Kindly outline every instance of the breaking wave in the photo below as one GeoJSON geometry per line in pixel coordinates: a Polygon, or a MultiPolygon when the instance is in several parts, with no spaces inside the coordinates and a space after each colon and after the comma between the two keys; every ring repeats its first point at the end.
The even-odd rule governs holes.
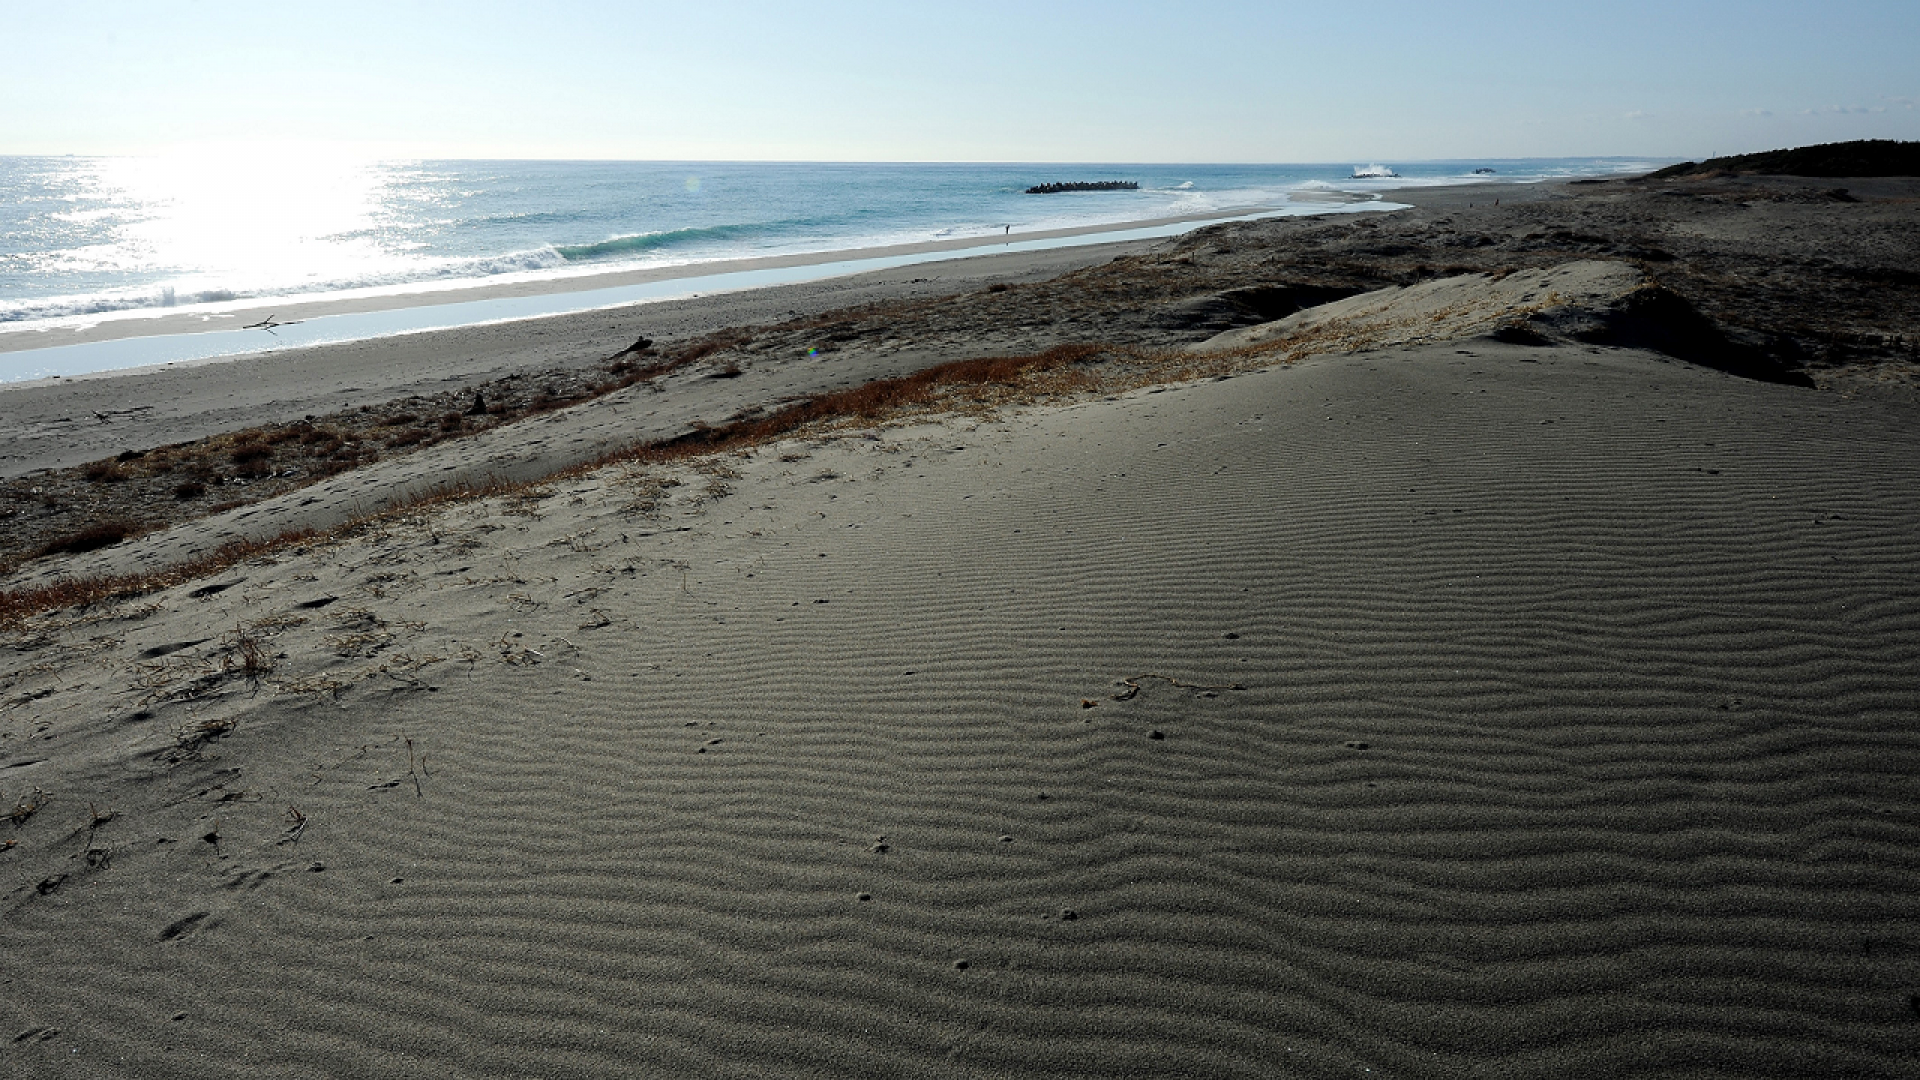
{"type": "Polygon", "coordinates": [[[592,261],[636,256],[671,248],[692,246],[707,242],[724,243],[760,236],[772,236],[789,230],[802,222],[779,222],[775,223],[748,223],[701,227],[619,236],[596,243],[577,245],[562,245],[555,248],[560,257],[569,262],[592,261]]]}
{"type": "Polygon", "coordinates": [[[88,293],[0,300],[0,324],[104,315],[150,309],[162,309],[284,296],[351,292],[355,290],[488,277],[557,269],[569,263],[552,245],[540,248],[502,255],[421,262],[404,269],[325,281],[307,281],[284,286],[228,284],[183,286],[167,284],[124,288],[88,293]]]}

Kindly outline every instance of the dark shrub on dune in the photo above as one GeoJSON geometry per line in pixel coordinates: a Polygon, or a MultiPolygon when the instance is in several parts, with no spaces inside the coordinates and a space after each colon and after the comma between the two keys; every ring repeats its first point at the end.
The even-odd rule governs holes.
{"type": "Polygon", "coordinates": [[[139,523],[123,520],[111,520],[92,525],[73,533],[50,542],[37,552],[35,557],[44,557],[57,554],[77,554],[105,548],[143,531],[139,523]]]}
{"type": "Polygon", "coordinates": [[[1651,173],[1646,179],[1667,179],[1718,174],[1760,174],[1814,177],[1859,177],[1920,176],[1920,141],[1858,140],[1751,154],[1714,158],[1701,163],[1687,162],[1651,173]]]}

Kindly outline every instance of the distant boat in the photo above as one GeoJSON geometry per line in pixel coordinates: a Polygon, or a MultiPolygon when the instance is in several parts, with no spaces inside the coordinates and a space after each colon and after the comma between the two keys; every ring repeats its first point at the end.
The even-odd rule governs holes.
{"type": "Polygon", "coordinates": [[[1496,170],[1489,167],[1481,167],[1473,170],[1473,175],[1494,175],[1496,170]]]}
{"type": "Polygon", "coordinates": [[[1363,167],[1355,167],[1350,179],[1398,178],[1399,174],[1389,167],[1377,164],[1373,164],[1363,167]]]}

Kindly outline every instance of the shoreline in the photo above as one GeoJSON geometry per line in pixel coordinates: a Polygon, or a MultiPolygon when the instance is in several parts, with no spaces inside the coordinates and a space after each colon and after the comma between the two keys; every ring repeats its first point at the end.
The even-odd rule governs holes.
{"type": "MultiPolygon", "coordinates": [[[[790,284],[671,298],[614,310],[591,310],[309,345],[286,345],[193,361],[112,368],[68,377],[0,381],[0,398],[9,404],[0,432],[0,477],[62,467],[123,451],[198,439],[262,424],[367,407],[464,388],[520,373],[590,367],[642,335],[667,343],[689,341],[725,327],[763,325],[883,304],[928,301],[992,288],[1038,282],[1145,250],[1154,241],[1135,240],[959,257],[790,284]]],[[[861,378],[900,373],[892,365],[911,365],[917,353],[909,350],[861,378]]],[[[1021,341],[1041,348],[1051,343],[1020,333],[1021,341]]]]}
{"type": "MultiPolygon", "coordinates": [[[[1025,232],[742,258],[504,281],[478,279],[437,287],[435,282],[421,282],[369,291],[254,298],[174,309],[138,309],[34,321],[32,326],[0,327],[0,355],[136,338],[215,333],[242,329],[265,314],[294,321],[486,301],[567,295],[666,282],[683,282],[757,272],[896,259],[1061,240],[1288,213],[1287,206],[1247,206],[1184,215],[1025,232]]],[[[1351,202],[1338,200],[1300,216],[1335,213],[1355,204],[1385,201],[1367,198],[1351,202]]]]}
{"type": "MultiPolygon", "coordinates": [[[[1002,252],[972,241],[973,253],[939,253],[909,266],[872,269],[788,284],[658,298],[652,302],[307,343],[285,340],[195,359],[108,365],[0,382],[11,415],[0,429],[0,475],[11,476],[77,464],[124,451],[198,439],[233,430],[433,395],[522,372],[587,366],[642,335],[664,341],[687,340],[723,327],[773,324],[881,303],[915,302],[1042,280],[1146,252],[1161,239],[1126,240],[1101,229],[1095,243],[1002,252]]],[[[1511,202],[1549,197],[1563,185],[1550,182],[1399,189],[1351,206],[1442,206],[1473,201],[1495,191],[1511,202]]],[[[1028,352],[1056,342],[1027,317],[978,335],[963,352],[1028,352]]],[[[902,351],[881,349],[865,377],[878,377],[944,359],[956,341],[905,345],[902,351]]],[[[1276,222],[1328,222],[1344,216],[1336,212],[1274,218],[1276,222]]],[[[197,334],[128,339],[127,344],[186,342],[197,334]]],[[[45,355],[52,350],[0,355],[0,360],[45,355]]]]}
{"type": "Polygon", "coordinates": [[[1560,189],[1569,181],[1558,179],[1532,182],[1483,182],[1416,186],[1363,193],[1333,189],[1293,192],[1287,205],[1228,208],[1193,214],[1028,232],[608,271],[573,276],[501,281],[484,280],[416,291],[326,294],[275,302],[268,297],[184,309],[156,309],[40,321],[32,328],[0,326],[0,391],[78,378],[111,377],[311,348],[564,316],[849,277],[933,262],[1169,238],[1203,225],[1263,219],[1464,208],[1488,197],[1525,202],[1560,189]],[[271,341],[244,334],[263,318],[277,320],[271,341]]]}

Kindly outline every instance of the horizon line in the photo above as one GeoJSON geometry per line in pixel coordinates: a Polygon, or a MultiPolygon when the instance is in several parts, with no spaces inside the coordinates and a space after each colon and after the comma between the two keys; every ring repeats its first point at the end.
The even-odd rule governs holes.
{"type": "MultiPolygon", "coordinates": [[[[647,164],[987,165],[1029,166],[1040,165],[1092,166],[1101,165],[1174,166],[1348,166],[1357,161],[1377,162],[1390,161],[1414,164],[1472,161],[1620,160],[1683,160],[1669,154],[1469,155],[1445,157],[1409,157],[1377,154],[1327,160],[1233,160],[1175,159],[1155,160],[1090,159],[985,159],[741,158],[719,157],[715,158],[473,155],[389,154],[359,154],[369,160],[419,160],[489,162],[622,163],[647,164]]],[[[47,152],[33,153],[0,151],[0,159],[63,159],[154,158],[180,153],[178,149],[152,151],[95,153],[79,152],[47,152]]]]}

